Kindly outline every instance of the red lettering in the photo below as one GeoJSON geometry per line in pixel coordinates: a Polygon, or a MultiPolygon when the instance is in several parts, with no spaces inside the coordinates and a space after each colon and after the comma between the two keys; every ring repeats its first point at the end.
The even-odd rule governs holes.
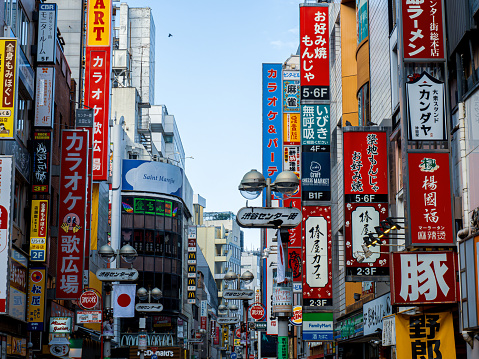
{"type": "Polygon", "coordinates": [[[102,40],[101,33],[103,33],[105,31],[103,27],[95,27],[94,26],[93,31],[96,32],[97,36],[95,40],[97,41],[101,41],[102,40]]]}
{"type": "Polygon", "coordinates": [[[105,14],[103,12],[99,11],[95,11],[94,14],[95,17],[94,22],[95,25],[100,24],[105,24],[103,18],[105,14]]]}
{"type": "Polygon", "coordinates": [[[96,9],[105,9],[104,1],[102,0],[96,0],[94,7],[96,9]]]}

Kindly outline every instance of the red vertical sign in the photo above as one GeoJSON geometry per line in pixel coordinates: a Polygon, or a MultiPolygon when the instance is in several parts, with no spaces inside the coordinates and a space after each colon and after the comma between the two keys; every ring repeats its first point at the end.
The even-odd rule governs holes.
{"type": "MultiPolygon", "coordinates": [[[[288,259],[288,263],[289,267],[293,274],[293,282],[301,282],[302,280],[301,276],[302,260],[302,225],[300,224],[293,228],[289,229],[288,259]]],[[[294,198],[290,198],[284,199],[284,207],[293,207],[301,210],[301,198],[294,198]]],[[[301,192],[298,191],[299,197],[301,192]]]]}
{"type": "Polygon", "coordinates": [[[440,60],[444,59],[444,38],[443,25],[442,0],[415,1],[407,0],[402,0],[402,15],[404,50],[404,58],[414,60],[420,59],[435,60],[440,60]]]}
{"type": "Polygon", "coordinates": [[[88,132],[79,130],[62,130],[62,151],[60,184],[59,219],[60,226],[58,244],[56,298],[61,299],[77,299],[80,295],[82,290],[85,228],[85,215],[87,184],[88,154],[88,132]]]}
{"type": "Polygon", "coordinates": [[[418,246],[437,245],[454,245],[454,240],[452,222],[452,211],[450,181],[449,153],[408,153],[409,179],[409,214],[410,232],[412,245],[418,246]]]}
{"type": "Polygon", "coordinates": [[[300,8],[300,59],[301,77],[300,81],[301,89],[301,99],[329,100],[330,71],[329,68],[329,21],[328,6],[323,6],[315,4],[314,6],[305,6],[310,4],[303,4],[300,8]]]}
{"type": "Polygon", "coordinates": [[[109,159],[109,151],[110,147],[109,140],[110,88],[111,66],[111,51],[110,47],[86,47],[86,54],[85,79],[85,107],[94,109],[93,150],[93,162],[92,166],[93,174],[93,180],[100,181],[108,179],[109,159]]]}

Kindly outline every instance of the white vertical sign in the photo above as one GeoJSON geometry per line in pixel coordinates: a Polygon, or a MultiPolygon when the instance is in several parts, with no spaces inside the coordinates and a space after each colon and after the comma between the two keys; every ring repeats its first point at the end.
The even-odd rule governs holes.
{"type": "MultiPolygon", "coordinates": [[[[352,249],[353,257],[357,259],[358,257],[358,252],[365,257],[363,252],[362,246],[364,243],[363,237],[368,236],[369,233],[374,233],[374,227],[380,225],[380,214],[374,206],[359,206],[351,213],[352,245],[352,249]]],[[[373,263],[380,258],[380,246],[373,246],[368,249],[373,253],[370,257],[364,259],[364,263],[373,263]]]]}
{"type": "Polygon", "coordinates": [[[13,192],[13,169],[14,164],[12,156],[0,156],[0,238],[0,273],[2,273],[0,276],[0,314],[6,314],[7,310],[6,306],[9,283],[9,279],[8,275],[9,271],[9,258],[11,223],[11,219],[12,199],[11,195],[13,192]]]}
{"type": "Polygon", "coordinates": [[[35,115],[34,126],[39,127],[46,127],[53,128],[54,105],[55,73],[55,69],[52,67],[37,67],[36,72],[36,87],[35,110],[35,115]]]}
{"type": "MultiPolygon", "coordinates": [[[[278,335],[278,321],[270,319],[272,312],[272,306],[273,284],[273,270],[276,266],[276,255],[270,255],[266,260],[266,303],[265,303],[267,311],[266,317],[267,325],[267,335],[278,335]]],[[[270,248],[274,244],[273,239],[276,233],[276,229],[266,229],[266,239],[267,247],[270,248]]]]}
{"type": "Polygon", "coordinates": [[[39,12],[37,38],[37,62],[41,63],[46,62],[51,63],[55,63],[56,55],[56,43],[57,21],[57,8],[55,3],[51,3],[47,4],[43,3],[39,5],[39,12]]]}
{"type": "Polygon", "coordinates": [[[305,222],[304,234],[312,233],[312,236],[307,235],[305,244],[306,250],[305,262],[306,270],[306,283],[312,288],[318,288],[325,287],[328,282],[328,224],[326,218],[322,217],[309,217],[305,222]]]}

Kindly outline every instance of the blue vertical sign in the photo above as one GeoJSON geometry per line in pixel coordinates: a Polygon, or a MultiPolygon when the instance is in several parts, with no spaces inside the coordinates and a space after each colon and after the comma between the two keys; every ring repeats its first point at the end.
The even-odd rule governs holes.
{"type": "MultiPolygon", "coordinates": [[[[282,73],[282,64],[263,64],[262,73],[262,86],[263,136],[263,174],[266,178],[270,178],[273,183],[277,175],[282,169],[282,143],[283,139],[282,134],[282,83],[281,79],[282,73]]],[[[263,206],[266,199],[263,195],[263,206]]]]}

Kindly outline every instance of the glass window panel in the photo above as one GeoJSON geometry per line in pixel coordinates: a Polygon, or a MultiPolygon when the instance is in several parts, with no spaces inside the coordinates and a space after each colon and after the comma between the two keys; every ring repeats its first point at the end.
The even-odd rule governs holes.
{"type": "Polygon", "coordinates": [[[155,227],[155,216],[151,215],[145,215],[145,228],[150,229],[154,229],[155,227]]]}
{"type": "Polygon", "coordinates": [[[171,261],[172,266],[171,271],[171,273],[176,273],[177,267],[177,261],[173,259],[171,261]]]}
{"type": "Polygon", "coordinates": [[[172,228],[173,232],[178,232],[178,220],[175,218],[173,218],[173,226],[172,228]]]}
{"type": "Polygon", "coordinates": [[[133,246],[139,255],[144,253],[144,230],[142,229],[135,229],[134,232],[134,236],[133,241],[134,245],[133,246]]]}
{"type": "Polygon", "coordinates": [[[165,230],[167,231],[171,231],[172,229],[172,218],[170,217],[164,217],[165,221],[165,230]]]}
{"type": "Polygon", "coordinates": [[[134,217],[134,227],[137,228],[144,228],[144,215],[140,214],[135,214],[134,217]]]}
{"type": "Polygon", "coordinates": [[[121,223],[122,227],[126,227],[133,228],[133,215],[131,214],[122,214],[121,217],[121,223]]]}
{"type": "Polygon", "coordinates": [[[171,256],[172,252],[172,239],[171,237],[172,235],[168,233],[166,233],[165,236],[165,255],[170,256],[171,256]]]}
{"type": "Polygon", "coordinates": [[[164,217],[162,216],[156,216],[156,229],[163,230],[164,230],[164,217]]]}
{"type": "Polygon", "coordinates": [[[164,273],[171,273],[171,259],[169,258],[165,258],[164,261],[164,273]]]}
{"type": "Polygon", "coordinates": [[[121,233],[121,246],[122,246],[127,244],[132,245],[132,236],[133,230],[128,228],[122,228],[121,233]]]}
{"type": "Polygon", "coordinates": [[[154,231],[152,230],[145,230],[145,254],[153,255],[155,250],[154,235],[154,231]]]}
{"type": "Polygon", "coordinates": [[[166,298],[170,298],[174,296],[173,292],[172,291],[172,275],[170,274],[165,271],[163,279],[164,280],[163,285],[164,290],[163,291],[164,295],[166,298]]]}
{"type": "Polygon", "coordinates": [[[155,233],[155,247],[156,255],[164,255],[164,236],[163,232],[157,231],[155,233]]]}
{"type": "MultiPolygon", "coordinates": [[[[154,257],[144,257],[144,270],[150,272],[154,272],[154,257]]],[[[151,281],[151,285],[153,285],[153,278],[151,281]]],[[[149,282],[148,284],[150,284],[149,282]]]]}
{"type": "MultiPolygon", "coordinates": [[[[163,258],[161,257],[155,257],[155,271],[157,274],[157,280],[158,282],[158,277],[161,277],[161,272],[163,272],[163,258]]],[[[158,288],[162,288],[160,287],[162,286],[158,285],[157,284],[158,288]]]]}

